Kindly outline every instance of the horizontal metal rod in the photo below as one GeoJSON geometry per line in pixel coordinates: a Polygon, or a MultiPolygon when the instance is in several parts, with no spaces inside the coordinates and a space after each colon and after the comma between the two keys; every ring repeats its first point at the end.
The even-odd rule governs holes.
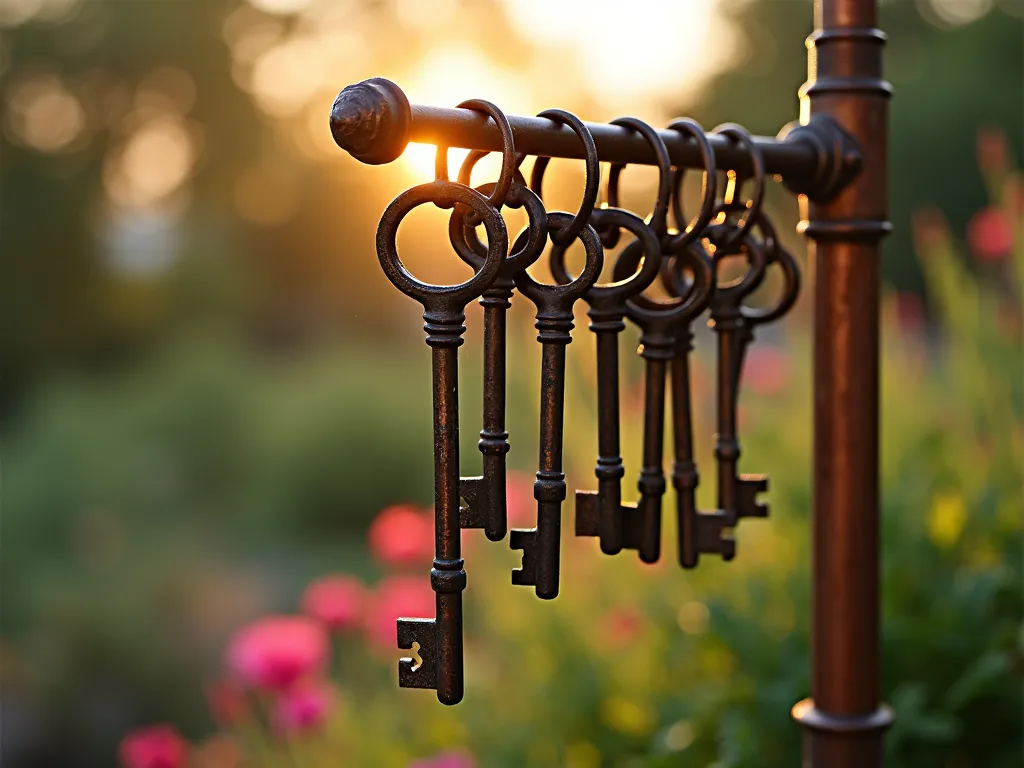
{"type": "MultiPolygon", "coordinates": [[[[399,86],[380,77],[345,87],[335,100],[331,114],[331,130],[336,143],[360,161],[373,164],[389,163],[400,156],[409,142],[484,150],[501,150],[500,130],[492,119],[474,110],[411,105],[399,86]]],[[[754,136],[754,142],[761,151],[768,175],[781,175],[791,190],[814,195],[832,194],[857,172],[859,152],[844,141],[837,124],[787,125],[779,138],[754,136]]],[[[570,128],[545,118],[507,115],[517,151],[530,155],[566,158],[584,158],[581,140],[570,128]]],[[[592,134],[601,160],[607,162],[655,165],[656,159],[652,147],[640,134],[628,128],[609,124],[585,123],[592,134]]],[[[747,173],[752,171],[749,155],[744,147],[721,135],[708,135],[718,168],[747,173]]],[[[659,131],[675,167],[702,168],[699,146],[693,139],[671,129],[659,131]]]]}
{"type": "MultiPolygon", "coordinates": [[[[500,132],[493,120],[473,110],[413,105],[410,132],[410,142],[476,149],[501,150],[500,132]]],[[[583,159],[584,153],[580,138],[568,127],[544,118],[507,115],[518,151],[531,155],[583,159]]],[[[600,159],[606,162],[655,165],[656,157],[651,145],[635,131],[617,125],[585,122],[594,139],[600,159]]],[[[771,137],[755,136],[754,141],[763,154],[767,173],[806,178],[816,173],[818,158],[813,146],[795,142],[789,143],[771,137]]],[[[675,167],[702,168],[701,156],[696,141],[673,130],[659,130],[659,135],[665,143],[675,167]]],[[[709,134],[708,139],[714,151],[716,165],[721,169],[733,169],[744,174],[752,171],[749,155],[743,147],[723,136],[709,134]]]]}

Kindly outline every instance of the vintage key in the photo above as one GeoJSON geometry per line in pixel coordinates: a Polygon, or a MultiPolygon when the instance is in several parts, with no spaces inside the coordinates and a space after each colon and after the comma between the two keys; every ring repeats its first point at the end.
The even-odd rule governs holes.
{"type": "Polygon", "coordinates": [[[767,515],[767,506],[757,501],[758,495],[767,490],[767,477],[763,475],[739,475],[736,470],[740,449],[736,426],[736,409],[740,373],[745,349],[749,339],[749,327],[744,317],[742,303],[762,282],[766,265],[766,251],[751,233],[754,223],[760,218],[764,192],[765,168],[762,155],[748,132],[736,124],[725,124],[713,130],[746,149],[750,156],[752,174],[746,178],[730,171],[723,201],[715,210],[719,217],[706,234],[713,247],[716,266],[727,256],[746,253],[750,265],[743,278],[728,285],[718,284],[712,304],[710,324],[718,337],[717,404],[718,430],[716,436],[715,454],[718,467],[718,508],[734,521],[742,517],[763,517],[767,515]],[[741,202],[738,193],[747,178],[754,180],[754,189],[749,202],[741,202]],[[730,220],[732,214],[740,214],[738,220],[730,220]]]}
{"type": "MultiPolygon", "coordinates": [[[[670,380],[673,418],[673,446],[672,483],[676,492],[678,551],[679,563],[685,568],[695,567],[700,553],[718,553],[726,560],[734,558],[735,548],[727,515],[720,510],[701,512],[696,508],[696,490],[699,483],[699,474],[693,453],[692,407],[688,357],[693,348],[692,319],[686,318],[676,326],[673,353],[670,363],[670,380]]],[[[669,240],[668,248],[674,254],[687,247],[699,248],[703,258],[695,263],[706,269],[705,279],[714,286],[713,270],[702,246],[693,244],[703,235],[712,218],[717,215],[717,173],[713,150],[701,125],[690,118],[678,118],[667,127],[691,137],[701,150],[703,170],[701,206],[695,218],[688,223],[683,208],[682,184],[687,171],[683,166],[675,169],[672,200],[672,213],[680,232],[669,240]]],[[[675,282],[671,278],[686,265],[686,261],[674,258],[665,262],[662,275],[664,284],[670,295],[680,296],[693,289],[683,281],[675,282]]]]}
{"type": "MultiPolygon", "coordinates": [[[[706,255],[696,246],[691,244],[674,256],[689,265],[694,278],[682,297],[666,301],[658,300],[640,294],[627,301],[627,317],[642,330],[639,354],[645,359],[645,411],[642,467],[638,481],[640,499],[637,505],[638,514],[630,515],[624,532],[625,546],[637,549],[641,560],[652,564],[660,558],[662,501],[666,486],[663,466],[665,394],[667,363],[673,356],[677,329],[686,325],[706,308],[713,286],[712,271],[706,255]]],[[[635,267],[642,253],[641,241],[635,241],[623,250],[614,268],[613,277],[628,275],[635,267]]],[[[580,518],[577,512],[578,527],[580,518]]]]}
{"type": "MultiPolygon", "coordinates": [[[[512,584],[534,586],[538,597],[549,600],[557,596],[559,587],[561,507],[566,495],[562,461],[564,397],[565,349],[570,342],[573,325],[573,304],[596,282],[603,266],[603,250],[598,235],[591,226],[585,225],[577,234],[586,249],[586,264],[579,277],[565,285],[546,285],[538,283],[525,271],[519,272],[515,279],[517,289],[536,305],[537,339],[542,345],[539,466],[534,487],[534,495],[537,502],[537,527],[530,530],[511,530],[510,547],[523,551],[522,567],[513,571],[512,584]]],[[[572,215],[560,212],[548,213],[548,228],[553,241],[559,231],[565,231],[575,220],[572,215]]]]}
{"type": "Polygon", "coordinates": [[[741,451],[736,428],[736,414],[740,374],[745,350],[750,338],[750,330],[743,311],[743,300],[759,287],[765,274],[766,256],[761,243],[749,233],[743,235],[737,242],[733,225],[713,225],[708,231],[709,240],[716,246],[715,260],[718,265],[725,256],[746,253],[751,266],[742,278],[727,285],[718,285],[711,303],[711,316],[709,324],[717,335],[717,412],[718,428],[715,437],[715,454],[718,471],[718,509],[724,512],[733,526],[740,517],[766,517],[768,507],[757,500],[758,494],[767,490],[767,477],[763,475],[740,475],[736,470],[741,451]]]}
{"type": "MultiPolygon", "coordinates": [[[[478,446],[483,456],[483,471],[480,477],[462,477],[459,483],[462,502],[460,525],[463,529],[483,528],[488,540],[497,541],[504,539],[507,529],[505,454],[509,451],[508,434],[505,428],[506,344],[506,314],[513,292],[515,275],[533,264],[543,251],[547,241],[547,216],[542,202],[518,174],[505,200],[505,206],[515,209],[526,206],[529,220],[527,241],[523,247],[506,258],[493,284],[480,297],[484,318],[483,425],[478,446]]],[[[488,249],[479,239],[474,228],[467,225],[465,210],[457,205],[448,224],[450,240],[458,256],[475,269],[481,269],[488,249]]],[[[468,184],[471,167],[486,152],[472,152],[460,169],[459,181],[468,184]]],[[[495,184],[489,183],[476,189],[484,195],[492,194],[495,184]]]]}
{"type": "MultiPolygon", "coordinates": [[[[621,504],[621,481],[624,471],[620,450],[618,335],[625,327],[623,320],[627,311],[626,301],[646,289],[659,274],[661,258],[660,243],[654,230],[635,214],[616,208],[594,210],[591,221],[596,230],[625,229],[636,236],[643,255],[642,267],[625,278],[602,285],[595,284],[582,296],[589,304],[590,329],[596,336],[597,355],[598,438],[599,454],[595,471],[598,481],[598,492],[576,490],[576,535],[593,535],[594,521],[602,552],[610,555],[617,554],[624,546],[624,520],[636,517],[635,507],[621,504]]],[[[555,245],[551,252],[551,271],[558,283],[565,284],[572,280],[565,267],[565,249],[555,245]]],[[[632,548],[636,548],[635,540],[631,538],[632,548]]]]}
{"type": "MultiPolygon", "coordinates": [[[[785,314],[795,301],[799,291],[799,274],[795,259],[780,246],[769,221],[759,212],[751,220],[764,234],[763,242],[747,232],[737,243],[734,225],[715,225],[708,230],[709,240],[719,245],[715,255],[718,259],[745,251],[751,264],[744,278],[729,285],[719,286],[713,299],[710,324],[718,336],[718,432],[716,436],[716,456],[718,467],[718,509],[710,512],[697,511],[695,504],[695,490],[698,479],[692,460],[692,445],[689,425],[676,421],[676,463],[674,475],[679,501],[680,565],[689,568],[695,567],[700,553],[718,554],[729,560],[735,554],[735,543],[728,531],[743,517],[765,517],[768,505],[758,502],[757,495],[767,490],[767,476],[738,474],[736,468],[740,450],[735,421],[736,406],[744,356],[756,325],[772,321],[785,314]],[[767,266],[778,262],[783,272],[783,291],[777,303],[770,309],[754,309],[744,306],[743,300],[759,286],[767,266]]],[[[690,410],[689,397],[687,349],[680,349],[673,363],[673,396],[678,419],[690,410]]],[[[677,274],[673,286],[677,291],[681,281],[677,274]]],[[[688,337],[681,335],[680,344],[688,337]]]]}
{"type": "MultiPolygon", "coordinates": [[[[673,180],[671,160],[667,148],[656,130],[636,118],[623,117],[612,120],[611,124],[629,128],[641,134],[654,150],[659,171],[658,191],[649,224],[638,217],[618,207],[618,181],[625,164],[612,164],[610,168],[607,195],[608,204],[591,214],[591,222],[606,247],[614,247],[623,228],[637,237],[643,250],[643,265],[635,272],[605,285],[595,285],[583,296],[589,305],[590,329],[595,335],[597,349],[598,457],[595,472],[598,482],[598,492],[576,490],[576,535],[591,535],[594,519],[602,553],[615,555],[624,547],[624,521],[636,519],[635,507],[621,504],[621,481],[624,471],[620,450],[618,335],[625,327],[626,301],[646,289],[656,277],[661,265],[661,240],[667,240],[667,220],[673,180]]],[[[567,283],[570,279],[565,267],[565,250],[556,246],[551,251],[551,271],[559,283],[567,283]]]]}
{"type": "MultiPolygon", "coordinates": [[[[742,324],[738,335],[736,357],[733,368],[734,378],[731,388],[732,405],[735,409],[746,349],[753,340],[755,326],[769,323],[785,315],[794,304],[799,294],[800,276],[798,265],[792,255],[782,247],[769,220],[761,213],[754,215],[754,224],[763,234],[762,246],[767,265],[777,264],[782,271],[783,287],[779,299],[774,306],[756,309],[744,306],[740,297],[740,309],[742,324]]],[[[735,486],[735,503],[738,517],[765,517],[768,513],[767,504],[757,503],[757,494],[767,490],[768,480],[766,475],[735,474],[735,464],[733,464],[733,482],[735,486]]],[[[736,446],[736,459],[739,455],[738,440],[736,446]]]]}
{"type": "Polygon", "coordinates": [[[678,551],[680,565],[685,568],[695,568],[701,553],[718,554],[728,561],[735,557],[735,541],[731,536],[731,517],[720,509],[708,512],[698,511],[696,504],[696,489],[699,484],[699,474],[693,455],[691,394],[689,374],[689,354],[692,350],[693,331],[688,321],[677,330],[675,350],[670,364],[673,420],[674,459],[672,470],[672,482],[677,495],[678,551]]]}
{"type": "Polygon", "coordinates": [[[387,277],[402,292],[423,304],[426,340],[432,351],[435,515],[435,553],[430,582],[436,596],[436,619],[398,619],[398,648],[418,651],[421,661],[417,665],[412,658],[399,659],[399,686],[436,689],[440,702],[453,705],[463,698],[463,641],[462,592],[467,584],[460,543],[458,380],[458,351],[464,331],[465,306],[493,283],[506,256],[508,238],[503,218],[482,194],[463,185],[440,179],[408,190],[393,201],[382,216],[376,239],[377,256],[387,277]],[[397,228],[410,210],[428,201],[447,208],[459,203],[472,209],[481,218],[488,235],[487,258],[474,276],[460,285],[448,287],[419,282],[404,268],[396,249],[397,228]]]}

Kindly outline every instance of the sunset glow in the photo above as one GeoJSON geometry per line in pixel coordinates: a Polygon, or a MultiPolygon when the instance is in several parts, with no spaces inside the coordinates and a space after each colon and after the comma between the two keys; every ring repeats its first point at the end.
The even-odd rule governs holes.
{"type": "MultiPolygon", "coordinates": [[[[491,63],[479,49],[463,45],[434,49],[410,75],[403,88],[412,103],[454,106],[465,100],[487,93],[488,99],[510,113],[532,113],[540,110],[531,99],[531,93],[526,82],[515,72],[491,63]]],[[[410,144],[401,160],[417,178],[426,181],[434,178],[435,149],[432,145],[410,144]]],[[[449,174],[454,178],[467,150],[451,149],[449,153],[449,174]]],[[[487,168],[485,159],[480,167],[487,168]]]]}

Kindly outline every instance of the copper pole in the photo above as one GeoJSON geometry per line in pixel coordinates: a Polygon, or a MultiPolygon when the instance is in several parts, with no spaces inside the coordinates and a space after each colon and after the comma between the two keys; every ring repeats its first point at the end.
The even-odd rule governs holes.
{"type": "Polygon", "coordinates": [[[809,236],[815,295],[814,386],[812,697],[795,705],[792,713],[804,728],[804,768],[873,768],[883,765],[883,734],[893,717],[890,709],[879,702],[879,473],[878,469],[879,269],[881,239],[890,231],[887,200],[887,145],[889,85],[882,77],[882,53],[886,37],[877,27],[876,0],[815,0],[815,31],[808,39],[808,81],[801,90],[801,122],[823,113],[832,117],[858,142],[863,156],[860,175],[828,202],[801,201],[803,219],[798,228],[809,236]]]}

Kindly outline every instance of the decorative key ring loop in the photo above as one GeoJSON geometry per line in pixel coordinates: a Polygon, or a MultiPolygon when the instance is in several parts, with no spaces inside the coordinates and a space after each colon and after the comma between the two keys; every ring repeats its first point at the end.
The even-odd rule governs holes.
{"type": "MultiPolygon", "coordinates": [[[[607,284],[600,285],[595,283],[585,294],[590,304],[619,301],[639,294],[653,283],[661,268],[661,247],[655,229],[637,215],[619,208],[596,209],[591,216],[592,225],[597,232],[625,229],[636,236],[643,259],[639,269],[607,284]]],[[[559,284],[569,284],[573,279],[565,267],[565,247],[553,243],[550,256],[551,273],[559,284]]]]}
{"type": "MultiPolygon", "coordinates": [[[[589,130],[581,120],[571,113],[558,109],[541,111],[538,116],[569,126],[579,137],[584,145],[586,171],[584,192],[580,207],[570,223],[557,230],[549,225],[551,242],[558,245],[567,246],[577,239],[588,223],[597,201],[600,183],[600,164],[595,143],[589,130]]],[[[542,188],[544,174],[551,158],[540,155],[536,160],[531,171],[530,188],[543,199],[542,188]]]]}
{"type": "Polygon", "coordinates": [[[785,315],[792,307],[799,295],[801,284],[800,271],[795,259],[778,241],[773,225],[767,217],[762,214],[758,216],[757,226],[763,231],[767,265],[778,264],[782,271],[783,279],[783,289],[779,299],[773,307],[759,308],[741,307],[742,316],[751,325],[758,325],[771,322],[785,315]]]}
{"type": "MultiPolygon", "coordinates": [[[[716,290],[712,261],[699,243],[691,243],[674,257],[675,269],[681,272],[684,266],[689,267],[693,277],[687,285],[687,290],[678,297],[666,301],[653,298],[641,293],[627,300],[627,316],[639,324],[661,321],[673,324],[688,322],[704,311],[716,290]]],[[[613,269],[613,277],[624,275],[635,269],[642,252],[640,241],[633,241],[622,251],[613,269]]],[[[684,285],[684,281],[680,276],[679,283],[684,285]]]]}
{"type": "MultiPolygon", "coordinates": [[[[747,130],[731,122],[714,128],[712,133],[724,136],[745,148],[750,157],[753,170],[754,191],[749,201],[739,207],[746,210],[746,215],[737,223],[735,228],[725,241],[721,242],[719,246],[728,250],[743,240],[760,211],[763,202],[765,182],[765,167],[762,153],[747,130]]],[[[739,191],[743,180],[737,175],[731,199],[725,201],[716,207],[716,213],[724,214],[727,219],[730,208],[736,205],[735,196],[739,191]]]]}
{"type": "Polygon", "coordinates": [[[678,167],[675,171],[673,182],[672,207],[673,214],[679,234],[670,238],[668,250],[681,250],[700,237],[715,215],[717,195],[717,171],[713,149],[702,126],[697,121],[687,118],[679,118],[669,123],[668,128],[693,138],[697,145],[701,154],[703,169],[701,205],[699,212],[693,221],[688,223],[682,206],[682,185],[686,172],[686,167],[678,167]]]}
{"type": "MultiPolygon", "coordinates": [[[[472,172],[479,161],[488,155],[491,151],[483,150],[472,150],[465,157],[457,175],[458,182],[466,186],[472,186],[471,181],[472,172]]],[[[527,156],[517,152],[514,163],[513,184],[518,182],[525,186],[526,181],[522,174],[520,166],[527,156]]],[[[474,228],[480,225],[480,219],[473,211],[463,211],[466,228],[474,228]]],[[[507,195],[502,204],[512,208],[519,208],[522,204],[511,204],[507,195]]],[[[503,152],[503,164],[506,157],[503,152]]],[[[492,189],[485,194],[492,194],[492,189]]]]}
{"type": "Polygon", "coordinates": [[[727,224],[709,226],[706,237],[710,243],[716,247],[712,258],[716,274],[716,294],[738,303],[758,289],[763,281],[768,263],[768,253],[761,241],[748,231],[739,241],[726,248],[726,244],[736,239],[738,226],[727,224]],[[740,277],[725,284],[717,279],[718,268],[728,256],[744,254],[748,262],[748,270],[740,277]]]}
{"type": "MultiPolygon", "coordinates": [[[[716,285],[714,291],[716,297],[728,297],[731,301],[738,302],[755,291],[763,281],[769,260],[768,250],[749,232],[744,235],[741,242],[726,249],[723,244],[735,238],[736,224],[712,224],[702,233],[715,248],[711,261],[714,268],[716,285]],[[727,283],[722,283],[717,280],[717,269],[727,256],[746,254],[749,269],[741,277],[727,283]]],[[[674,296],[685,296],[694,289],[682,274],[683,263],[677,258],[671,258],[666,269],[662,269],[662,278],[667,291],[674,296]]]]}
{"type": "MultiPolygon", "coordinates": [[[[548,235],[547,213],[540,198],[527,187],[517,172],[518,177],[511,187],[506,202],[507,207],[514,209],[526,207],[529,225],[523,230],[528,234],[527,241],[520,247],[515,247],[521,242],[518,234],[514,243],[514,251],[506,257],[500,272],[504,275],[512,275],[517,271],[527,268],[538,260],[547,243],[548,235]]],[[[480,239],[475,229],[467,224],[469,217],[461,206],[456,206],[449,221],[449,237],[454,250],[461,259],[476,270],[481,269],[489,249],[480,239]]],[[[485,195],[491,192],[494,186],[492,182],[478,187],[477,191],[485,195]]]]}
{"type": "MultiPolygon", "coordinates": [[[[562,302],[570,304],[585,293],[598,279],[604,264],[604,251],[598,235],[592,226],[585,224],[576,237],[582,241],[586,254],[586,262],[583,270],[577,278],[566,284],[542,284],[533,279],[525,269],[516,274],[515,283],[520,292],[539,306],[562,302]]],[[[555,212],[547,213],[549,237],[554,242],[557,233],[566,231],[575,224],[577,217],[565,212],[555,212]]],[[[525,233],[521,233],[512,248],[518,252],[525,233]]]]}
{"type": "Polygon", "coordinates": [[[376,248],[379,261],[387,277],[400,291],[422,303],[428,309],[445,305],[465,304],[477,297],[493,283],[505,259],[508,241],[505,223],[500,214],[480,192],[455,182],[438,180],[411,188],[393,200],[383,214],[377,229],[376,248]],[[440,286],[419,281],[409,273],[398,254],[396,242],[398,226],[410,211],[427,201],[443,207],[451,207],[457,203],[463,204],[480,214],[488,236],[487,256],[477,273],[464,283],[452,286],[440,286]]]}
{"type": "MultiPolygon", "coordinates": [[[[493,103],[479,99],[471,99],[459,103],[457,107],[481,112],[492,118],[498,127],[502,138],[502,166],[497,183],[488,201],[497,211],[503,206],[518,166],[512,130],[508,120],[504,113],[493,103]]],[[[448,147],[439,145],[435,157],[435,180],[448,181],[448,147]]]]}
{"type": "MultiPolygon", "coordinates": [[[[487,150],[471,150],[464,159],[457,176],[458,182],[466,186],[471,186],[471,178],[472,172],[479,161],[491,153],[487,150]]],[[[526,181],[522,174],[521,165],[527,155],[517,152],[514,163],[513,183],[518,182],[526,186],[526,181]]],[[[521,207],[506,200],[504,204],[511,208],[521,207]]],[[[477,226],[470,224],[467,220],[467,226],[477,226]]]]}
{"type": "MultiPolygon", "coordinates": [[[[657,131],[644,122],[632,117],[622,117],[611,121],[611,124],[629,128],[641,134],[651,146],[655,153],[659,171],[658,192],[649,223],[663,245],[667,241],[667,227],[668,213],[672,191],[672,164],[667,148],[657,131]]],[[[606,193],[606,205],[601,208],[619,208],[619,179],[625,163],[610,164],[606,193]]],[[[612,248],[617,244],[620,236],[619,228],[610,228],[598,229],[602,238],[602,242],[606,248],[612,248]]]]}

